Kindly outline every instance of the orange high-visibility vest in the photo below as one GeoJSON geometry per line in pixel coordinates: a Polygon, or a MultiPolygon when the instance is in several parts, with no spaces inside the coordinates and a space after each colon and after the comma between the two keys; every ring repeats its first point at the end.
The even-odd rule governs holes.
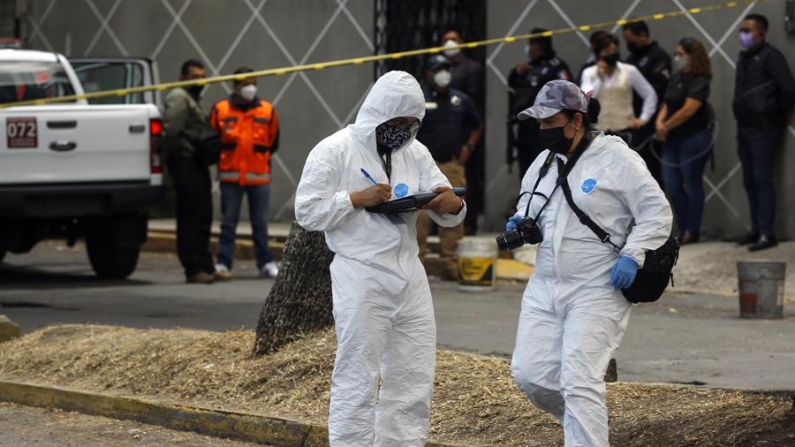
{"type": "Polygon", "coordinates": [[[279,125],[276,111],[270,102],[258,99],[259,104],[253,105],[245,111],[232,103],[229,99],[224,99],[215,104],[211,110],[210,123],[213,128],[220,133],[222,148],[218,169],[218,177],[220,181],[249,185],[271,184],[271,166],[270,157],[278,148],[279,125]]]}

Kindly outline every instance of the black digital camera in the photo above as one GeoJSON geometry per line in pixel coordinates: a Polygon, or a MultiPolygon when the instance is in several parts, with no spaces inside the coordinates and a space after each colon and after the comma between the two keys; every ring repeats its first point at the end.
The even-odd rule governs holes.
{"type": "Polygon", "coordinates": [[[514,250],[526,244],[534,245],[543,242],[543,236],[540,229],[534,219],[527,217],[516,223],[516,229],[507,231],[498,235],[496,239],[498,246],[501,250],[514,250]]]}

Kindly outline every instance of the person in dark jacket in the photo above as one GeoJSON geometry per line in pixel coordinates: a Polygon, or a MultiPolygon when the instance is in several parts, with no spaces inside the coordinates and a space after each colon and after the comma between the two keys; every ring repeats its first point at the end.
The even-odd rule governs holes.
{"type": "MultiPolygon", "coordinates": [[[[485,72],[483,66],[477,61],[462,53],[460,48],[450,48],[442,52],[450,63],[450,70],[452,77],[449,87],[463,92],[474,102],[477,112],[481,117],[485,117],[485,72]]],[[[480,138],[479,143],[474,147],[467,161],[466,166],[467,199],[469,210],[464,222],[464,232],[468,235],[474,235],[477,231],[477,218],[484,212],[485,178],[485,138],[480,138]]],[[[466,43],[462,31],[452,28],[443,32],[441,36],[441,45],[449,47],[466,43]]]]}
{"type": "Polygon", "coordinates": [[[544,85],[550,81],[558,79],[563,80],[571,80],[572,76],[567,64],[556,56],[551,37],[544,37],[540,36],[547,29],[535,28],[530,33],[539,36],[531,38],[525,48],[526,61],[518,63],[508,76],[509,89],[509,144],[513,143],[509,150],[515,151],[519,164],[519,176],[521,180],[527,170],[539,154],[546,149],[541,143],[539,125],[536,120],[526,120],[520,121],[516,118],[519,113],[533,105],[538,94],[544,85]],[[517,127],[519,133],[514,133],[517,127]]]}
{"type": "Polygon", "coordinates": [[[769,21],[759,13],[746,16],[740,27],[740,41],[745,49],[740,54],[736,70],[736,84],[732,107],[737,123],[738,154],[742,163],[744,184],[749,199],[752,222],[752,231],[736,240],[740,245],[749,245],[749,251],[761,250],[778,245],[774,234],[775,196],[773,181],[776,150],[787,124],[787,115],[795,102],[795,81],[783,53],[766,42],[769,21]]]}
{"type": "Polygon", "coordinates": [[[699,239],[705,200],[703,181],[704,170],[713,148],[712,135],[709,129],[711,118],[708,100],[712,75],[710,59],[702,43],[693,38],[684,38],[679,43],[674,60],[675,72],[667,88],[656,122],[657,138],[663,142],[663,170],[665,189],[673,206],[681,244],[696,243],[699,239]]]}
{"type": "MultiPolygon", "coordinates": [[[[651,85],[659,98],[658,109],[662,107],[662,99],[665,95],[666,88],[671,78],[671,58],[665,50],[655,41],[651,39],[648,25],[642,21],[625,24],[623,28],[623,35],[629,53],[626,59],[627,64],[635,65],[644,77],[651,85]]],[[[662,175],[661,164],[659,160],[660,146],[653,138],[655,127],[656,115],[643,127],[633,130],[632,134],[633,149],[639,153],[646,163],[654,178],[662,185],[662,175]]],[[[642,112],[643,100],[636,92],[633,97],[633,106],[635,115],[639,117],[642,112]]]]}
{"type": "MultiPolygon", "coordinates": [[[[212,284],[215,280],[213,258],[209,250],[213,212],[212,207],[212,183],[209,170],[196,156],[196,146],[201,132],[211,129],[200,103],[203,88],[200,84],[183,88],[175,88],[166,96],[163,117],[165,132],[163,146],[168,172],[174,180],[177,232],[177,249],[180,261],[184,268],[188,283],[212,284]]],[[[205,69],[203,64],[196,60],[187,60],[181,67],[180,81],[196,80],[205,78],[205,69]]]]}

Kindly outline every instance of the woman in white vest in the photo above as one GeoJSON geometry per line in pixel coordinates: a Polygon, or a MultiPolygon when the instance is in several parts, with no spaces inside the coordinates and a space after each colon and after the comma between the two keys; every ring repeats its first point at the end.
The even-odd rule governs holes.
{"type": "Polygon", "coordinates": [[[593,97],[598,98],[602,106],[598,129],[621,137],[626,140],[629,146],[633,147],[642,142],[632,142],[630,136],[630,130],[644,126],[654,115],[656,111],[658,100],[656,93],[653,88],[636,67],[619,61],[620,57],[618,46],[619,42],[616,36],[608,33],[594,39],[593,50],[597,60],[597,64],[584,70],[581,81],[581,89],[585,92],[593,92],[593,97]],[[643,100],[642,112],[640,117],[635,117],[633,105],[633,92],[637,93],[643,100]]]}

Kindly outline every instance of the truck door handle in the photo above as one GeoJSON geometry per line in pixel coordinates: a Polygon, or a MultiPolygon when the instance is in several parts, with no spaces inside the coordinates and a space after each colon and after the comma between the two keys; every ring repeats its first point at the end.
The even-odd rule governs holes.
{"type": "Polygon", "coordinates": [[[77,121],[47,121],[47,125],[48,129],[72,129],[77,127],[77,121]]]}
{"type": "Polygon", "coordinates": [[[144,133],[146,130],[146,126],[144,125],[130,125],[128,129],[130,133],[144,133]]]}
{"type": "Polygon", "coordinates": [[[59,141],[55,141],[50,144],[49,149],[60,152],[65,152],[73,150],[78,146],[75,142],[60,140],[59,141]]]}

